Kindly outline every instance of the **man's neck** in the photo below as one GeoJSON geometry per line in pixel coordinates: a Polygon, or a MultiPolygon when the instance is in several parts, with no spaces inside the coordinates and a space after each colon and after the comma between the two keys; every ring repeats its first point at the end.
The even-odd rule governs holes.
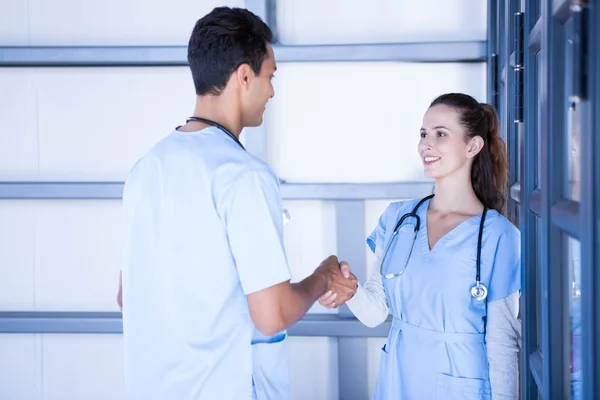
{"type": "MultiPolygon", "coordinates": [[[[219,124],[229,130],[235,136],[239,139],[243,127],[239,115],[238,108],[228,100],[226,96],[221,95],[219,96],[201,96],[197,97],[196,107],[192,116],[206,119],[219,124]]],[[[190,121],[179,130],[185,131],[196,131],[206,128],[208,125],[202,122],[190,121]]]]}

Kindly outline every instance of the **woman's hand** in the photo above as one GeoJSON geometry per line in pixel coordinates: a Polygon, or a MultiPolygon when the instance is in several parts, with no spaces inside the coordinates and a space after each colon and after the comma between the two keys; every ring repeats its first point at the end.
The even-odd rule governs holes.
{"type": "Polygon", "coordinates": [[[329,290],[318,299],[319,304],[329,309],[337,308],[353,297],[358,286],[358,281],[355,275],[351,273],[349,264],[346,262],[340,262],[340,273],[333,275],[329,290]]]}

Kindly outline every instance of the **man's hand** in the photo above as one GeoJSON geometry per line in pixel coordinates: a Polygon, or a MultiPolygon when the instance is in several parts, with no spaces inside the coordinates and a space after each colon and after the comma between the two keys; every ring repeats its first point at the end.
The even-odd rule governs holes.
{"type": "Polygon", "coordinates": [[[319,303],[327,308],[337,308],[353,297],[356,292],[358,285],[358,281],[355,275],[351,273],[349,264],[346,262],[341,262],[337,268],[337,270],[333,272],[330,282],[328,286],[329,290],[318,299],[319,303]]]}
{"type": "Polygon", "coordinates": [[[249,309],[252,320],[262,334],[270,336],[290,326],[301,318],[327,289],[332,285],[336,275],[341,275],[337,256],[331,256],[322,262],[315,272],[301,281],[293,284],[288,281],[284,282],[247,295],[249,309]]]}
{"type": "Polygon", "coordinates": [[[333,279],[334,275],[340,273],[339,263],[338,259],[335,255],[331,255],[325,259],[317,268],[314,273],[314,275],[319,276],[325,280],[327,289],[331,286],[333,279]]]}

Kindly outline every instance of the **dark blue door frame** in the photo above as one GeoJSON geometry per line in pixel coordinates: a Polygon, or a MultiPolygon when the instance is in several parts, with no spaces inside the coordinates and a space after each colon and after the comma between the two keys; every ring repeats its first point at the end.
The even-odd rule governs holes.
{"type": "Polygon", "coordinates": [[[600,1],[594,0],[589,7],[587,26],[587,58],[586,62],[587,80],[584,84],[587,88],[587,101],[583,102],[581,157],[582,163],[581,205],[580,209],[582,217],[581,225],[582,233],[580,237],[582,248],[582,290],[584,294],[582,306],[582,331],[584,339],[582,345],[582,363],[583,399],[596,399],[600,397],[600,368],[597,364],[600,360],[600,272],[600,149],[600,54],[600,1]]]}
{"type": "Polygon", "coordinates": [[[600,0],[583,1],[543,0],[522,2],[518,0],[489,0],[488,100],[497,107],[508,148],[510,166],[511,198],[508,210],[510,218],[522,231],[523,289],[521,315],[523,330],[520,364],[521,399],[563,399],[572,397],[571,366],[571,313],[580,313],[581,323],[581,387],[584,399],[600,399],[600,369],[596,365],[600,357],[600,292],[600,180],[600,56],[600,0]],[[567,114],[571,104],[579,111],[581,184],[580,197],[575,199],[564,195],[568,179],[567,168],[571,143],[567,138],[567,114]],[[566,236],[581,243],[581,311],[571,311],[572,292],[566,236]]]}
{"type": "Polygon", "coordinates": [[[552,15],[552,1],[546,0],[542,2],[541,13],[542,30],[541,37],[541,81],[540,90],[541,117],[540,126],[541,148],[541,165],[536,166],[541,169],[541,193],[542,197],[540,242],[541,250],[542,324],[542,333],[543,377],[544,385],[541,391],[543,399],[569,399],[566,368],[568,359],[566,346],[569,326],[568,321],[569,313],[567,293],[568,272],[563,263],[564,257],[560,230],[553,223],[554,206],[560,201],[565,177],[564,171],[566,167],[564,160],[565,149],[564,136],[565,115],[564,104],[566,94],[562,83],[566,78],[566,69],[564,45],[565,39],[564,30],[558,21],[552,15]]]}

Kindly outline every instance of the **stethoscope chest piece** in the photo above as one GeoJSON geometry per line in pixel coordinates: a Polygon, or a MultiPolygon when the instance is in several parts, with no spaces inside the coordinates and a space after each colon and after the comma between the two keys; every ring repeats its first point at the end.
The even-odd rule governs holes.
{"type": "Polygon", "coordinates": [[[476,285],[472,287],[471,292],[472,297],[478,301],[482,301],[486,299],[488,294],[487,288],[483,284],[479,283],[476,284],[476,285]]]}

